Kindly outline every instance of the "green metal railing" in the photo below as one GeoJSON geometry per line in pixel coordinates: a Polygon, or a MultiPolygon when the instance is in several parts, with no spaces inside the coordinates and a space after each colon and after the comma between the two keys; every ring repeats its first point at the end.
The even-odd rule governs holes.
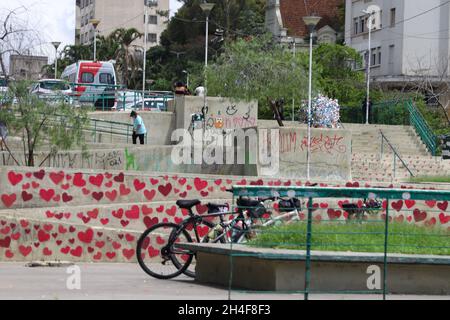
{"type": "MultiPolygon", "coordinates": [[[[407,256],[395,256],[396,262],[389,255],[413,251],[425,255],[430,253],[444,255],[435,260],[450,258],[450,232],[443,227],[437,226],[431,228],[432,223],[436,223],[436,218],[426,219],[422,228],[413,226],[406,217],[418,219],[417,206],[425,206],[429,215],[434,214],[439,215],[440,209],[430,210],[430,202],[439,202],[444,203],[450,201],[450,191],[403,189],[373,188],[293,187],[243,186],[233,186],[233,205],[238,197],[280,197],[289,198],[296,197],[306,204],[299,213],[303,217],[290,226],[294,227],[301,226],[301,231],[290,231],[285,226],[263,229],[258,229],[256,240],[243,244],[248,247],[279,248],[302,247],[301,252],[297,250],[287,259],[285,251],[278,253],[252,252],[248,250],[239,250],[235,244],[230,244],[229,261],[230,265],[229,286],[229,299],[232,291],[244,291],[233,288],[233,265],[238,257],[274,258],[304,261],[304,268],[297,271],[304,274],[304,289],[283,293],[303,293],[305,301],[313,294],[372,294],[381,295],[385,300],[389,293],[389,266],[393,263],[410,263],[423,258],[415,255],[407,256]],[[352,290],[332,291],[315,289],[312,281],[315,270],[315,263],[320,260],[318,251],[355,252],[365,252],[369,254],[375,246],[378,250],[377,258],[381,253],[383,257],[365,261],[366,265],[379,265],[382,270],[382,287],[363,290],[352,290]],[[343,209],[342,203],[358,203],[371,200],[381,202],[380,207],[366,209],[364,217],[355,220],[348,217],[334,218],[329,214],[338,210],[342,213],[349,209],[343,209]],[[277,239],[281,236],[284,241],[271,240],[266,247],[257,241],[262,236],[277,239]],[[341,242],[342,237],[354,238],[354,243],[341,242]],[[407,201],[414,202],[416,208],[402,204],[407,201]],[[334,240],[322,242],[321,237],[334,240]],[[330,251],[329,246],[338,248],[330,251]],[[423,241],[429,238],[430,244],[423,241]],[[322,218],[328,214],[329,219],[322,218]],[[372,263],[366,261],[378,261],[372,263]]],[[[427,262],[434,261],[432,256],[426,256],[427,262]]],[[[336,273],[336,279],[340,278],[339,269],[336,273]]],[[[359,204],[355,210],[361,210],[359,204]]],[[[367,286],[366,281],[361,287],[367,286]]]]}
{"type": "Polygon", "coordinates": [[[397,161],[397,157],[401,163],[402,163],[404,167],[409,173],[411,177],[415,176],[413,172],[402,158],[396,149],[391,143],[381,130],[380,129],[381,141],[381,155],[380,159],[382,159],[384,152],[384,145],[385,141],[390,150],[394,153],[393,164],[394,178],[396,177],[397,161]]]}
{"type": "Polygon", "coordinates": [[[415,130],[419,136],[433,156],[437,156],[438,147],[437,138],[423,116],[414,104],[412,100],[408,100],[410,101],[405,102],[406,107],[409,112],[410,123],[415,129],[415,130]]]}

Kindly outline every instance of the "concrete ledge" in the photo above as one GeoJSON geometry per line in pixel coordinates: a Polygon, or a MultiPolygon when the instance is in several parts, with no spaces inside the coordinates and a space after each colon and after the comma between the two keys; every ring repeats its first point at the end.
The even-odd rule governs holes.
{"type": "MultiPolygon", "coordinates": [[[[198,282],[210,284],[228,286],[232,271],[232,287],[236,289],[242,289],[264,291],[303,291],[305,287],[305,270],[306,252],[297,250],[281,250],[252,248],[240,245],[233,245],[232,250],[229,244],[222,245],[214,244],[181,244],[180,246],[197,252],[196,274],[198,282]]],[[[315,292],[370,292],[368,285],[373,272],[368,272],[369,267],[375,265],[379,267],[380,290],[382,288],[383,270],[384,259],[383,254],[372,253],[326,252],[313,251],[311,263],[311,284],[310,291],[315,292]]],[[[389,294],[450,295],[450,256],[388,254],[387,287],[389,294]]],[[[374,288],[373,292],[378,293],[374,288]]]]}

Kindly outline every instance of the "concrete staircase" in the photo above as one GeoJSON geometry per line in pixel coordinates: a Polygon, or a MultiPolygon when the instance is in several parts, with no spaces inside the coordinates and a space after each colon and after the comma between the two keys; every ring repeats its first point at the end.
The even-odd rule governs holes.
{"type": "Polygon", "coordinates": [[[442,176],[450,174],[450,162],[443,161],[440,157],[432,157],[425,146],[417,135],[412,127],[406,126],[372,125],[354,124],[344,124],[345,128],[352,131],[352,173],[353,179],[360,181],[387,182],[406,181],[412,176],[399,159],[395,159],[394,153],[386,142],[382,143],[380,129],[415,176],[442,176]]]}

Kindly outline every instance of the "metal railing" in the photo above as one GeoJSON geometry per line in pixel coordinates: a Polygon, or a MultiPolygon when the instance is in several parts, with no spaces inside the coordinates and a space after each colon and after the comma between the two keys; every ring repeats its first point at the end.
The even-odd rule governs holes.
{"type": "MultiPolygon", "coordinates": [[[[242,244],[247,247],[268,248],[282,248],[287,250],[271,252],[242,250],[235,244],[230,244],[229,259],[229,299],[233,291],[244,291],[233,287],[233,268],[236,258],[267,258],[273,260],[276,255],[280,260],[301,261],[298,272],[304,274],[304,278],[295,276],[295,278],[304,279],[304,290],[289,290],[283,293],[302,293],[306,301],[311,294],[371,294],[382,295],[384,300],[389,293],[389,266],[397,262],[388,255],[407,253],[412,256],[396,258],[413,260],[422,258],[429,262],[435,259],[428,254],[443,255],[445,260],[450,254],[450,233],[443,227],[437,226],[431,228],[432,223],[436,223],[436,217],[427,219],[433,215],[439,216],[440,209],[430,210],[429,202],[450,202],[450,191],[376,188],[290,187],[246,186],[233,186],[233,204],[236,204],[237,197],[277,197],[296,198],[306,204],[301,210],[298,221],[290,225],[292,229],[282,226],[266,229],[258,233],[256,240],[263,236],[270,239],[266,246],[259,241],[242,244]],[[350,290],[348,285],[345,290],[323,289],[325,281],[321,281],[322,289],[318,290],[312,280],[316,265],[312,263],[320,261],[320,251],[346,252],[346,256],[351,252],[359,253],[366,252],[366,256],[372,257],[370,253],[378,258],[371,260],[364,260],[366,265],[372,264],[380,265],[382,281],[379,288],[369,288],[365,280],[359,286],[365,290],[350,290]],[[355,203],[354,210],[361,211],[366,207],[358,205],[363,201],[377,200],[379,207],[372,209],[365,209],[364,217],[355,220],[350,217],[351,210],[343,206],[347,203],[355,203]],[[417,224],[422,207],[427,208],[428,218],[421,218],[425,227],[413,226],[406,217],[413,217],[417,224]],[[302,247],[295,250],[289,258],[285,257],[287,251],[295,247],[302,247]],[[330,215],[339,210],[339,217],[330,215]],[[288,240],[279,241],[281,236],[288,240]],[[410,201],[408,205],[403,205],[405,201],[410,201]],[[416,254],[429,255],[423,257],[416,254]],[[366,261],[379,261],[370,263],[366,261]],[[334,246],[334,250],[328,249],[334,246]]],[[[346,261],[344,256],[335,260],[343,265],[336,268],[335,280],[340,278],[346,261]]],[[[264,291],[269,294],[277,291],[264,291]]],[[[327,269],[327,274],[331,273],[331,269],[327,269]]],[[[355,279],[361,279],[359,273],[355,279]]],[[[364,268],[363,274],[367,274],[364,268]]]]}
{"type": "Polygon", "coordinates": [[[438,147],[437,138],[433,131],[429,126],[425,119],[418,109],[414,104],[412,100],[407,100],[405,104],[409,112],[410,123],[414,128],[416,132],[427,147],[427,148],[432,155],[435,156],[437,155],[438,147]]]}
{"type": "Polygon", "coordinates": [[[414,174],[407,164],[402,158],[396,149],[391,143],[381,130],[380,131],[381,141],[380,156],[380,160],[382,160],[384,152],[384,143],[386,142],[389,148],[393,153],[394,154],[393,161],[393,176],[395,179],[396,175],[397,163],[397,157],[403,165],[405,169],[409,172],[410,176],[412,177],[416,176],[414,174]]]}

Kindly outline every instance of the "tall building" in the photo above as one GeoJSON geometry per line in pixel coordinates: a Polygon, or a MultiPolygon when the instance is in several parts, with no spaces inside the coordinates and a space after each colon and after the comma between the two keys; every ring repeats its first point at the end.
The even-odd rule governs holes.
{"type": "Polygon", "coordinates": [[[438,86],[440,81],[447,81],[450,74],[449,62],[450,46],[450,5],[448,1],[438,0],[375,0],[371,1],[363,0],[346,0],[346,15],[345,38],[346,44],[360,52],[367,64],[368,40],[368,16],[362,11],[370,7],[380,10],[374,16],[374,27],[371,33],[371,80],[385,87],[403,87],[405,82],[418,81],[425,77],[438,86]]]}
{"type": "Polygon", "coordinates": [[[339,37],[338,31],[344,26],[340,26],[338,17],[340,7],[344,6],[344,0],[329,0],[325,1],[321,0],[267,0],[266,9],[266,17],[265,21],[266,27],[272,34],[282,42],[287,42],[295,40],[295,43],[303,43],[304,39],[308,37],[308,31],[307,27],[304,23],[302,17],[312,15],[318,15],[322,18],[317,27],[317,35],[319,43],[335,43],[339,37]]]}
{"type": "MultiPolygon", "coordinates": [[[[142,33],[144,33],[144,0],[76,0],[76,36],[75,43],[80,44],[87,44],[92,43],[94,36],[94,29],[92,25],[89,21],[92,19],[97,19],[101,21],[97,29],[99,35],[107,36],[115,30],[119,28],[135,28],[142,33]]],[[[162,33],[166,27],[167,18],[160,15],[157,13],[169,11],[169,0],[156,0],[157,6],[148,8],[148,34],[147,45],[150,47],[158,44],[162,33]]],[[[135,44],[141,46],[145,43],[144,42],[144,37],[136,41],[135,44]]]]}

